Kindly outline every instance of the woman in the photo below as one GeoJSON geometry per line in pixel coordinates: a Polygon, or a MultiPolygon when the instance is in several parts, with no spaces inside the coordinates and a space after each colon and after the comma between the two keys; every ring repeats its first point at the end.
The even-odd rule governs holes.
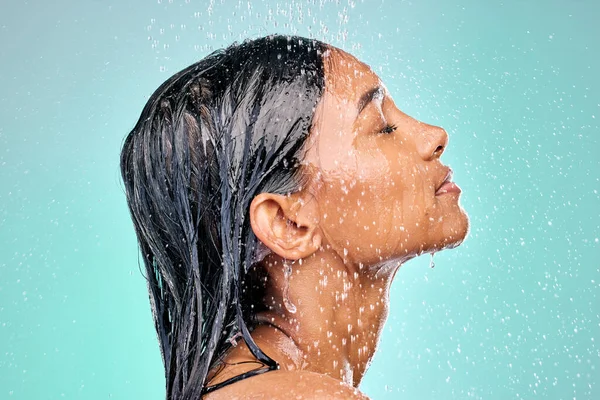
{"type": "Polygon", "coordinates": [[[272,36],[242,43],[214,53],[168,79],[151,97],[134,129],[125,140],[120,163],[128,201],[147,272],[151,304],[166,372],[167,399],[301,398],[366,399],[357,389],[374,353],[388,310],[388,292],[393,277],[402,263],[418,255],[459,245],[468,232],[468,218],[458,203],[460,190],[451,180],[452,172],[438,161],[448,141],[445,130],[419,122],[400,111],[375,73],[366,65],[341,50],[314,40],[296,37],[272,36]]]}

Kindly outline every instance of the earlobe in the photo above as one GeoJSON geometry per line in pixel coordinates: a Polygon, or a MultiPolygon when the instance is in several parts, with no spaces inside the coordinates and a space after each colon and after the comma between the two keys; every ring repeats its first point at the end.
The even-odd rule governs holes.
{"type": "Polygon", "coordinates": [[[296,196],[286,196],[269,193],[261,193],[254,198],[250,206],[250,221],[253,231],[259,240],[275,253],[287,259],[293,260],[306,257],[318,250],[321,244],[321,236],[318,231],[318,220],[312,206],[296,196]]]}

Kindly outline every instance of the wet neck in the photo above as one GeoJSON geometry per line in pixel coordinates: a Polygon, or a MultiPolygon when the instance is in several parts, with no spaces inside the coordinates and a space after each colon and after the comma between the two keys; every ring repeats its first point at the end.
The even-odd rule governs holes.
{"type": "Polygon", "coordinates": [[[281,357],[292,361],[293,367],[326,374],[354,386],[358,386],[376,349],[381,330],[387,316],[389,287],[395,271],[392,269],[376,277],[367,273],[369,267],[361,268],[344,262],[333,252],[321,251],[304,260],[300,266],[298,261],[291,265],[291,275],[286,275],[282,259],[270,255],[264,262],[270,282],[264,302],[270,309],[257,315],[262,325],[269,325],[275,329],[272,334],[279,337],[281,343],[288,342],[277,352],[284,353],[281,357]]]}

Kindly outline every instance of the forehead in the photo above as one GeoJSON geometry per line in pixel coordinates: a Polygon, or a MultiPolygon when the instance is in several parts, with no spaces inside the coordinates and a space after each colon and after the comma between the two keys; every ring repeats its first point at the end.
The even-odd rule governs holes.
{"type": "Polygon", "coordinates": [[[356,102],[363,93],[381,84],[379,77],[372,71],[370,67],[353,56],[338,48],[332,47],[324,54],[324,62],[325,82],[326,86],[325,95],[336,97],[339,100],[356,102]]]}
{"type": "Polygon", "coordinates": [[[331,48],[324,55],[325,90],[314,115],[310,134],[306,141],[307,152],[304,158],[304,164],[313,167],[321,173],[334,173],[342,168],[347,174],[357,165],[355,140],[357,136],[357,129],[362,123],[358,117],[358,105],[364,94],[379,86],[383,86],[377,75],[372,71],[370,67],[349,54],[337,48],[331,48]]]}

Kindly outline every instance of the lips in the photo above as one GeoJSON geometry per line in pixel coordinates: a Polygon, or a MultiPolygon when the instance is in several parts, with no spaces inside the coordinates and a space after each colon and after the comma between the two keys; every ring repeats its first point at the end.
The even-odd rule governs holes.
{"type": "Polygon", "coordinates": [[[448,193],[460,193],[461,191],[460,187],[453,182],[452,181],[453,171],[449,167],[447,173],[444,179],[435,192],[435,196],[436,196],[448,193]]]}

